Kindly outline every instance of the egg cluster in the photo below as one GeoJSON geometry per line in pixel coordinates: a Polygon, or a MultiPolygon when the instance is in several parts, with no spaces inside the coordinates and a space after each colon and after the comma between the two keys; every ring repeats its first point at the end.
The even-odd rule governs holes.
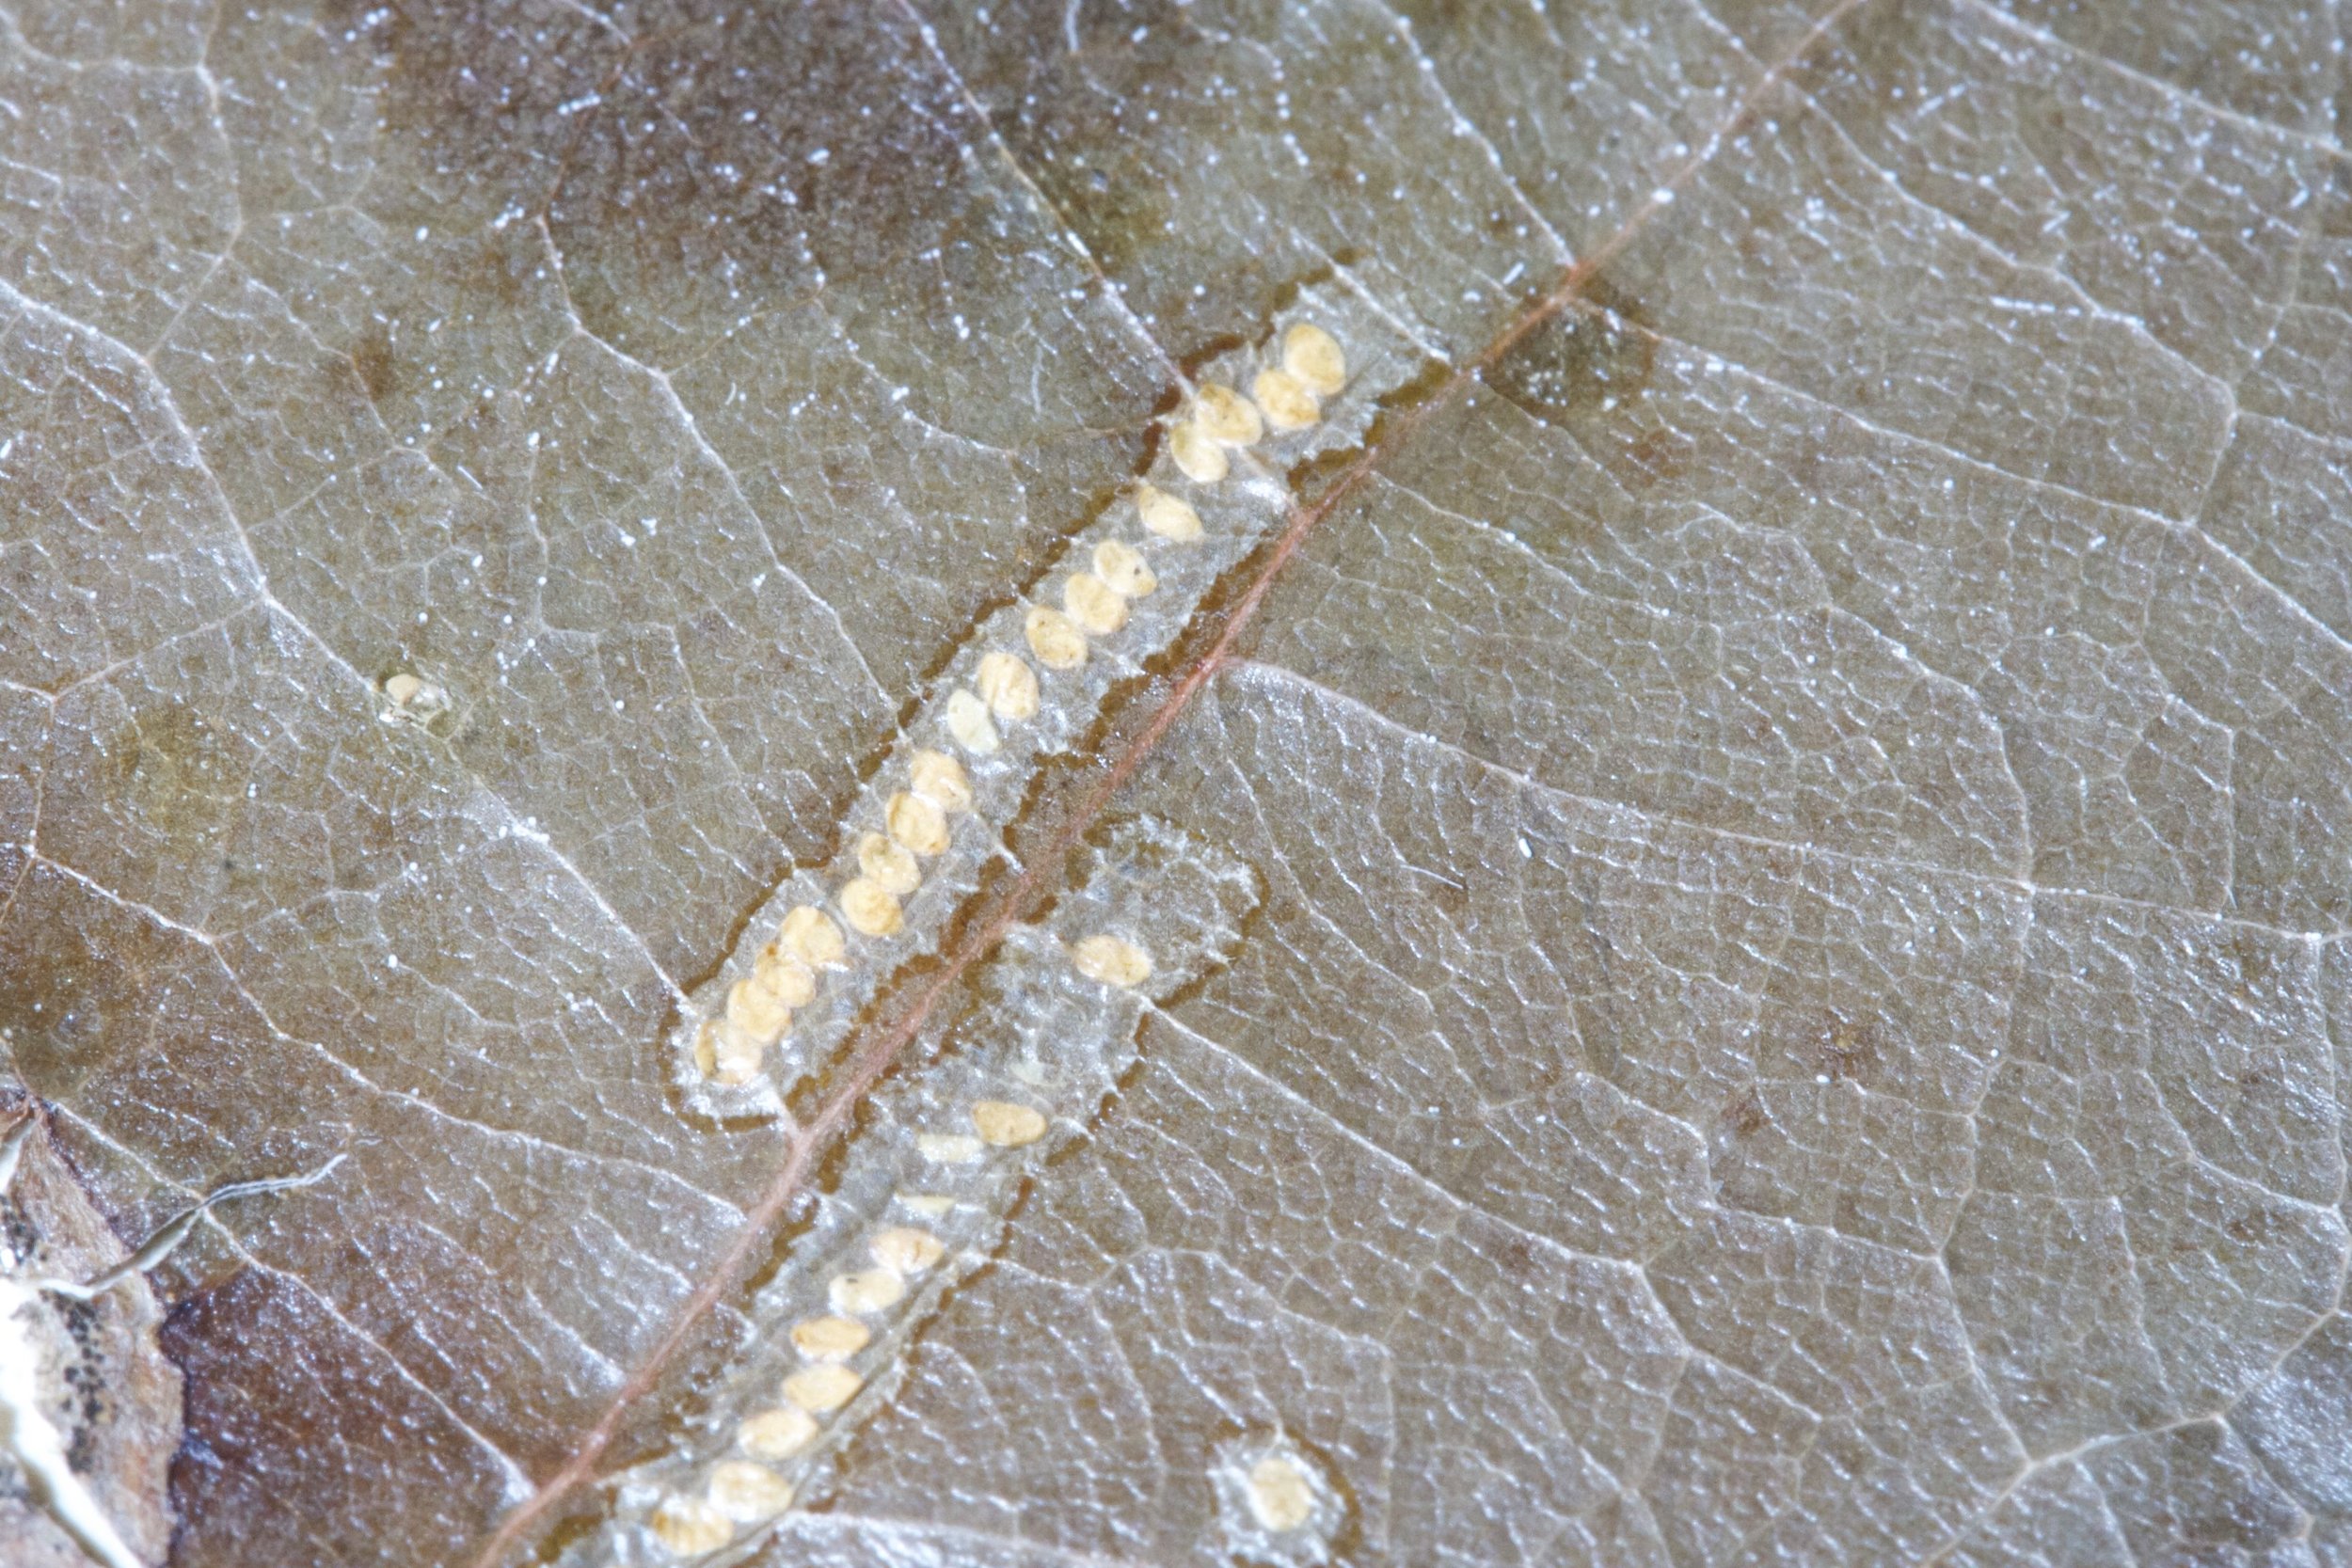
{"type": "MultiPolygon", "coordinates": [[[[621,1511],[640,1526],[615,1541],[628,1561],[697,1556],[740,1545],[788,1508],[886,1375],[904,1375],[903,1348],[950,1281],[993,1251],[1028,1161],[1084,1125],[1133,1053],[1142,1008],[1238,936],[1236,910],[1257,896],[1248,868],[1160,825],[1121,830],[1098,855],[1096,882],[1057,901],[1057,929],[1016,927],[989,964],[1006,992],[980,1049],[898,1081],[869,1104],[856,1159],[833,1180],[846,1185],[753,1309],[763,1337],[746,1350],[704,1440],[619,1482],[621,1511]],[[1173,951],[1156,954],[1146,928],[1160,929],[1173,951]]],[[[688,1062],[696,1084],[739,1096],[787,1086],[796,1067],[818,1058],[920,931],[930,929],[997,847],[983,824],[1016,812],[1036,757],[1074,741],[1104,691],[1141,657],[1177,634],[1217,575],[1245,553],[1288,503],[1288,491],[1262,462],[1235,470],[1257,443],[1317,424],[1348,378],[1345,354],[1330,331],[1302,321],[1279,334],[1243,393],[1204,379],[1169,420],[1159,470],[1076,546],[1033,601],[1001,613],[953,667],[945,695],[850,817],[850,851],[821,881],[803,876],[753,929],[766,938],[713,988],[719,1006],[687,1010],[688,1062]],[[1213,507],[1208,489],[1236,480],[1213,507]]]]}
{"type": "MultiPolygon", "coordinates": [[[[655,1539],[673,1554],[688,1557],[731,1544],[745,1528],[780,1514],[792,1503],[796,1489],[778,1466],[805,1453],[866,1386],[874,1357],[885,1354],[877,1339],[908,1309],[913,1289],[948,1257],[947,1245],[932,1227],[985,1179],[975,1167],[1038,1144],[1050,1129],[1048,1115],[1025,1099],[976,1096],[964,1105],[961,1123],[916,1132],[914,1144],[937,1178],[921,1190],[899,1189],[893,1199],[905,1217],[873,1227],[853,1265],[830,1273],[818,1302],[792,1322],[787,1335],[798,1364],[781,1379],[772,1400],[751,1410],[735,1426],[734,1455],[712,1464],[696,1487],[673,1491],[652,1510],[647,1522],[655,1539]]],[[[1096,933],[1064,949],[1069,967],[1097,984],[1127,990],[1140,984],[1154,972],[1151,958],[1137,943],[1113,933],[1096,933]]]]}
{"type": "Polygon", "coordinates": [[[939,751],[919,750],[912,756],[906,786],[890,795],[884,813],[886,831],[863,832],[856,846],[857,873],[844,881],[834,897],[839,919],[818,904],[797,904],[787,912],[773,938],[758,950],[752,972],[729,987],[723,1014],[702,1025],[694,1058],[700,1073],[724,1085],[750,1083],[758,1071],[765,1053],[791,1032],[794,1011],[815,1001],[821,973],[849,966],[852,958],[842,922],[860,938],[892,938],[905,929],[902,902],[922,884],[922,863],[947,850],[952,820],[973,810],[971,781],[960,761],[939,751]]]}
{"type": "MultiPolygon", "coordinates": [[[[857,833],[852,860],[827,900],[794,903],[755,955],[750,970],[727,986],[718,1015],[700,1021],[692,1036],[691,1065],[702,1082],[736,1088],[758,1082],[769,1052],[792,1034],[795,1015],[817,1000],[826,974],[862,966],[870,948],[907,931],[906,904],[922,886],[933,863],[949,851],[960,821],[976,811],[975,784],[964,761],[940,749],[914,750],[875,826],[857,833]]],[[[1102,537],[1078,568],[1062,576],[1050,602],[1032,603],[1019,620],[1022,647],[986,649],[945,699],[943,724],[955,748],[977,766],[1004,750],[1006,729],[1037,721],[1048,695],[1046,681],[1083,670],[1094,646],[1123,632],[1134,606],[1160,587],[1149,550],[1196,544],[1205,533],[1200,513],[1189,501],[1156,485],[1139,483],[1132,498],[1141,538],[1102,537]]],[[[1321,326],[1300,322],[1279,336],[1276,362],[1257,371],[1248,398],[1219,382],[1203,382],[1190,396],[1168,435],[1169,460],[1195,485],[1217,484],[1231,473],[1230,452],[1319,421],[1323,400],[1346,385],[1346,357],[1338,341],[1321,326]]]]}

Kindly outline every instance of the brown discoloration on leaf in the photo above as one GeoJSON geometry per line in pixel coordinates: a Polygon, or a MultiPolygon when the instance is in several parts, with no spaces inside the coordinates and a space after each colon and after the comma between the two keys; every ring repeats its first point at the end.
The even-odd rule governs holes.
{"type": "Polygon", "coordinates": [[[1735,1138],[1750,1137],[1771,1125],[1771,1117],[1756,1088],[1751,1086],[1725,1106],[1720,1118],[1722,1126],[1735,1138]]]}
{"type": "Polygon", "coordinates": [[[1535,417],[1556,424],[1572,425],[1638,400],[1650,383],[1658,342],[1637,300],[1597,282],[1586,290],[1587,303],[1553,314],[1516,341],[1486,374],[1493,388],[1535,417]]]}
{"type": "MultiPolygon", "coordinates": [[[[182,1435],[181,1378],[157,1343],[164,1314],[143,1278],[132,1276],[90,1302],[43,1294],[19,1314],[13,1326],[28,1335],[39,1364],[38,1392],[42,1411],[66,1445],[67,1462],[121,1540],[149,1562],[161,1562],[175,1524],[166,1480],[182,1435]]],[[[126,1251],[44,1128],[23,1145],[13,1184],[0,1196],[0,1269],[18,1278],[51,1277],[79,1284],[123,1262],[126,1251]]],[[[24,1475],[0,1449],[0,1557],[13,1568],[89,1568],[86,1553],[30,1496],[24,1475]]],[[[11,1130],[23,1115],[40,1115],[13,1083],[0,1077],[0,1134],[11,1130]]]]}
{"type": "Polygon", "coordinates": [[[446,1407],[395,1368],[381,1346],[365,1342],[312,1295],[284,1277],[245,1269],[179,1304],[165,1327],[164,1343],[186,1375],[188,1428],[198,1438],[181,1450],[171,1471],[171,1497],[184,1525],[173,1561],[183,1568],[254,1568],[254,1564],[330,1561],[353,1555],[362,1541],[396,1540],[418,1561],[447,1560],[500,1506],[507,1481],[446,1407]],[[412,1475],[435,1488],[441,1499],[430,1511],[419,1511],[386,1477],[412,1475]],[[272,1488],[303,1504],[286,1508],[273,1499],[272,1488]]]}

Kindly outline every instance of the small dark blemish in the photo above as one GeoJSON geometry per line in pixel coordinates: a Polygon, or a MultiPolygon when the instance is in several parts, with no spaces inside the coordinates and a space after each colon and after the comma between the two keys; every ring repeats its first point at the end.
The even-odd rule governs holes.
{"type": "Polygon", "coordinates": [[[1756,1088],[1751,1086],[1724,1108],[1720,1119],[1724,1128],[1735,1137],[1749,1137],[1770,1126],[1771,1117],[1756,1088]]]}

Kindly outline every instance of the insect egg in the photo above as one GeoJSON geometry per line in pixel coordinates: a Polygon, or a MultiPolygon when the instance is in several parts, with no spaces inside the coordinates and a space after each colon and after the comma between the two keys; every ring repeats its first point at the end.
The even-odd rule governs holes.
{"type": "Polygon", "coordinates": [[[729,1519],[741,1524],[755,1523],[774,1517],[789,1506],[794,1494],[791,1485],[764,1466],[744,1461],[727,1461],[714,1467],[706,1492],[710,1504],[729,1519]]]}
{"type": "Polygon", "coordinates": [[[1135,492],[1138,515],[1146,529],[1157,535],[1178,542],[1192,542],[1201,537],[1202,526],[1197,511],[1187,502],[1151,484],[1139,484],[1135,492]]]}
{"type": "Polygon", "coordinates": [[[886,809],[886,820],[892,839],[918,855],[932,856],[945,852],[950,842],[946,815],[936,803],[921,795],[901,790],[893,794],[886,809]]]}
{"type": "Polygon", "coordinates": [[[991,1145],[1007,1148],[1018,1148],[1036,1142],[1045,1132],[1047,1123],[1041,1114],[1028,1106],[999,1101],[979,1101],[972,1108],[972,1119],[981,1138],[991,1145]]]}
{"type": "Polygon", "coordinates": [[[769,1408],[748,1418],[738,1431],[738,1442],[746,1451],[769,1460],[787,1458],[803,1449],[818,1435],[818,1428],[808,1412],[790,1405],[769,1408]]]}
{"type": "Polygon", "coordinates": [[[1016,722],[1032,718],[1038,713],[1040,693],[1036,673],[1017,657],[1000,652],[993,652],[981,657],[976,673],[976,683],[979,695],[997,718],[1016,722]]]}
{"type": "Polygon", "coordinates": [[[803,904],[789,911],[781,926],[777,942],[786,952],[815,969],[837,966],[844,962],[845,942],[839,929],[820,909],[803,904]]]}
{"type": "Polygon", "coordinates": [[[972,810],[973,800],[969,778],[962,766],[952,757],[935,751],[924,750],[915,752],[911,760],[910,782],[914,792],[950,814],[962,814],[972,810]]]}
{"type": "Polygon", "coordinates": [[[919,1273],[935,1265],[945,1254],[945,1247],[938,1238],[926,1231],[911,1227],[892,1227],[879,1233],[870,1244],[871,1256],[884,1268],[902,1275],[919,1273]]]}
{"type": "Polygon", "coordinates": [[[1321,418],[1320,402],[1308,387],[1285,370],[1270,369],[1260,372],[1252,385],[1252,397],[1264,413],[1267,422],[1277,431],[1295,431],[1313,424],[1321,418]]]}
{"type": "Polygon", "coordinates": [[[1201,384],[1194,401],[1192,421],[1209,439],[1227,446],[1247,446],[1258,440],[1263,433],[1263,423],[1258,409],[1232,388],[1215,382],[1201,384]]]}
{"type": "Polygon", "coordinates": [[[836,1410],[849,1402],[863,1385],[863,1379],[858,1373],[837,1363],[819,1363],[803,1368],[786,1378],[783,1386],[785,1398],[811,1414],[822,1414],[836,1410]]]}
{"type": "Polygon", "coordinates": [[[1102,578],[1090,572],[1074,575],[1065,582],[1063,595],[1065,607],[1072,620],[1087,633],[1099,637],[1111,635],[1124,626],[1128,612],[1125,599],[1102,578]]]}
{"type": "Polygon", "coordinates": [[[901,898],[911,895],[920,884],[920,869],[907,846],[878,833],[869,832],[861,836],[858,847],[858,863],[862,874],[892,895],[901,898]]]}
{"type": "Polygon", "coordinates": [[[866,936],[880,938],[897,935],[904,927],[903,911],[897,898],[870,879],[859,877],[845,884],[836,896],[843,912],[854,929],[866,936]]]}
{"type": "Polygon", "coordinates": [[[791,1010],[753,976],[736,982],[727,994],[726,1021],[761,1044],[773,1044],[790,1029],[791,1010]]]}
{"type": "Polygon", "coordinates": [[[1100,934],[1078,941],[1071,949],[1073,966],[1089,978],[1123,988],[1136,986],[1150,975],[1152,967],[1149,956],[1138,946],[1114,935],[1100,934]]]}
{"type": "Polygon", "coordinates": [[[1311,324],[1302,323],[1292,326],[1284,333],[1281,343],[1282,369],[1318,396],[1328,397],[1343,388],[1346,378],[1345,356],[1341,346],[1328,331],[1311,324]]]}
{"type": "Polygon", "coordinates": [[[835,1313],[868,1315],[890,1308],[904,1297],[905,1286],[900,1275],[885,1269],[847,1272],[834,1277],[828,1286],[829,1300],[835,1313]]]}
{"type": "Polygon", "coordinates": [[[1069,617],[1047,607],[1038,606],[1028,611],[1025,626],[1025,640],[1041,663],[1054,670],[1072,670],[1083,665],[1088,657],[1084,636],[1069,617]]]}
{"type": "Polygon", "coordinates": [[[1136,598],[1148,595],[1157,588],[1156,578],[1142,554],[1131,546],[1115,539],[1104,539],[1097,545],[1092,556],[1095,574],[1117,594],[1125,598],[1136,598]]]}
{"type": "Polygon", "coordinates": [[[764,1043],[730,1021],[722,1019],[706,1024],[697,1041],[697,1067],[708,1077],[721,1085],[739,1085],[750,1083],[755,1075],[765,1052],[764,1043]]]}
{"type": "Polygon", "coordinates": [[[1248,1473],[1245,1493],[1251,1513],[1263,1528],[1277,1533],[1295,1529],[1307,1522],[1314,1509],[1314,1496],[1311,1480],[1295,1461],[1279,1452],[1258,1459],[1248,1473]]]}
{"type": "Polygon", "coordinates": [[[805,1006],[815,999],[816,974],[806,962],[786,951],[775,942],[762,947],[755,960],[753,978],[782,1005],[790,1007],[805,1006]]]}
{"type": "Polygon", "coordinates": [[[847,1359],[865,1348],[871,1339],[870,1330],[853,1318],[833,1314],[803,1320],[791,1329],[792,1343],[802,1354],[814,1361],[831,1361],[847,1359]]]}
{"type": "Polygon", "coordinates": [[[1169,437],[1169,453],[1179,469],[1187,477],[1200,483],[1215,483],[1223,480],[1230,470],[1230,462],[1223,449],[1192,421],[1186,420],[1174,425],[1169,437]]]}
{"type": "Polygon", "coordinates": [[[946,707],[946,721],[949,732],[962,748],[976,755],[989,755],[998,750],[1000,739],[986,704],[971,690],[959,689],[950,695],[946,707]]]}
{"type": "Polygon", "coordinates": [[[672,1497],[656,1509],[650,1519],[651,1528],[666,1548],[680,1556],[697,1555],[718,1549],[732,1541],[736,1530],[720,1507],[700,1498],[672,1497]]]}

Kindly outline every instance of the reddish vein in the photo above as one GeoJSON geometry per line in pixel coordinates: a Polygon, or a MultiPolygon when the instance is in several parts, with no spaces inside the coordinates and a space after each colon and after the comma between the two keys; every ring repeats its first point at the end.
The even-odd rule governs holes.
{"type": "Polygon", "coordinates": [[[533,1522],[589,1476],[634,1402],[651,1391],[702,1319],[737,1285],[769,1243],[774,1225],[802,1190],[815,1160],[843,1129],[875,1084],[960,981],[1052,887],[1047,879],[1211,679],[1228,663],[1277,578],[1312,531],[1376,472],[1386,459],[1531,333],[1569,307],[1589,284],[1757,114],[1770,94],[1830,31],[1867,0],[1836,0],[1753,86],[1723,126],[1665,179],[1596,250],[1567,266],[1551,289],[1520,310],[1475,357],[1454,368],[1428,398],[1392,420],[1312,502],[1293,508],[1282,531],[1225,617],[1220,631],[1042,845],[994,896],[994,907],[962,926],[962,935],[910,1004],[852,1056],[844,1078],[788,1140],[786,1158],[723,1257],[582,1437],[564,1465],[501,1521],[477,1560],[477,1568],[493,1568],[533,1522]]]}

